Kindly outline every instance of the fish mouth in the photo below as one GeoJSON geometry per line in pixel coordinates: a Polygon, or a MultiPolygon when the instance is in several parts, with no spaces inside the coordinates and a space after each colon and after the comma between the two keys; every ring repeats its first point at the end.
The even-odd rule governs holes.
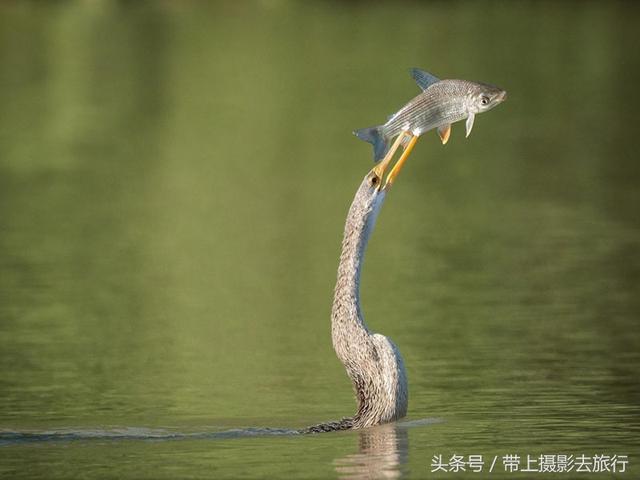
{"type": "Polygon", "coordinates": [[[506,100],[507,98],[507,92],[504,90],[503,89],[496,97],[496,101],[498,102],[502,102],[506,100]]]}

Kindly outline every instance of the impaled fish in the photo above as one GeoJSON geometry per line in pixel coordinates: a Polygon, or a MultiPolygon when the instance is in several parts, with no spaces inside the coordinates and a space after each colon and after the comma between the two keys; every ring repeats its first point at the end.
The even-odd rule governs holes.
{"type": "Polygon", "coordinates": [[[374,161],[380,161],[389,150],[391,140],[402,133],[401,143],[405,144],[408,138],[417,137],[430,130],[437,129],[442,143],[446,144],[450,135],[452,123],[466,119],[466,138],[471,132],[476,114],[488,111],[506,99],[506,91],[492,85],[464,80],[448,79],[441,80],[427,72],[414,68],[410,73],[423,91],[390,117],[384,125],[360,129],[352,132],[359,138],[374,145],[374,161]]]}

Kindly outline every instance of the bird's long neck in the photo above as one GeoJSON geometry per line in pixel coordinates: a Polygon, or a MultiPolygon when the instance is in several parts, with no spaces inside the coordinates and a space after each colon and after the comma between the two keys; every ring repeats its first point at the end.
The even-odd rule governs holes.
{"type": "Polygon", "coordinates": [[[371,176],[367,175],[360,186],[350,207],[346,222],[339,265],[332,312],[332,339],[335,352],[344,366],[354,386],[358,407],[353,417],[310,427],[303,432],[318,432],[366,427],[395,420],[407,414],[407,383],[402,357],[393,343],[383,335],[370,333],[364,321],[359,302],[359,285],[364,255],[368,240],[385,197],[385,191],[376,191],[370,186],[371,176]]]}
{"type": "Polygon", "coordinates": [[[347,216],[336,283],[332,313],[332,336],[334,347],[339,358],[345,365],[349,373],[350,366],[357,362],[358,352],[354,347],[361,346],[368,341],[369,333],[361,311],[359,298],[360,294],[359,289],[361,272],[368,239],[373,229],[377,215],[384,199],[384,193],[378,193],[375,202],[368,201],[367,185],[365,180],[356,194],[347,216]]]}

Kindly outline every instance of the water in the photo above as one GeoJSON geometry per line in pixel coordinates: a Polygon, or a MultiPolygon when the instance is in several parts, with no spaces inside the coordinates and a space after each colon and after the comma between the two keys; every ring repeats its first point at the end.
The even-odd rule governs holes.
{"type": "Polygon", "coordinates": [[[465,475],[430,472],[433,455],[483,455],[487,477],[508,475],[486,470],[494,457],[512,454],[629,455],[626,479],[638,475],[640,392],[637,373],[640,366],[640,228],[636,124],[640,60],[632,49],[640,13],[633,3],[295,3],[99,2],[5,2],[0,7],[0,449],[0,476],[10,478],[458,478],[465,475]],[[509,91],[509,101],[477,119],[472,135],[465,141],[462,124],[454,125],[451,141],[442,148],[435,134],[422,137],[386,202],[368,252],[361,293],[369,325],[397,342],[405,358],[410,384],[410,407],[406,422],[362,431],[306,436],[286,432],[354,413],[351,387],[330,346],[329,313],[343,221],[353,193],[370,164],[371,148],[350,135],[351,130],[379,122],[419,91],[406,71],[413,65],[450,76],[492,82],[509,91]]]}

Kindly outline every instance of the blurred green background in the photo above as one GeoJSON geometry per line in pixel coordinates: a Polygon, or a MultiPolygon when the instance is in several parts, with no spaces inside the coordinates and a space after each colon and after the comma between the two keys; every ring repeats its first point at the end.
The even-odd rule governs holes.
{"type": "Polygon", "coordinates": [[[430,473],[432,455],[581,454],[629,455],[632,472],[640,452],[640,291],[640,198],[636,116],[639,109],[640,59],[636,50],[640,8],[633,2],[227,2],[94,0],[49,2],[5,1],[0,8],[0,476],[33,478],[457,478],[461,475],[430,473]],[[329,314],[344,218],[355,189],[371,165],[371,147],[350,135],[354,129],[379,123],[420,91],[407,72],[410,67],[421,67],[443,78],[461,78],[497,84],[509,92],[508,102],[477,118],[473,133],[467,140],[459,123],[445,148],[433,133],[423,136],[386,202],[368,251],[361,295],[370,328],[391,337],[403,352],[410,381],[409,425],[307,437],[285,436],[152,442],[126,437],[267,427],[297,428],[351,414],[355,410],[350,384],[331,347],[329,314]],[[23,442],[22,433],[79,432],[94,440],[23,442]],[[124,432],[124,440],[106,439],[103,432],[124,432]]]}

